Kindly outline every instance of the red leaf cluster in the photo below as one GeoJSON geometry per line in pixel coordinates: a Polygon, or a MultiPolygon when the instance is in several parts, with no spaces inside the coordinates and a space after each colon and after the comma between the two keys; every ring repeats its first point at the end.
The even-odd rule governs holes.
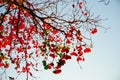
{"type": "MultiPolygon", "coordinates": [[[[31,3],[33,1],[25,0],[4,0],[0,1],[1,6],[5,6],[3,8],[5,9],[6,13],[0,15],[0,53],[4,52],[4,55],[0,54],[0,68],[9,68],[10,66],[9,64],[15,65],[14,69],[19,73],[21,72],[24,73],[28,72],[31,77],[34,74],[30,71],[36,70],[34,71],[39,71],[39,62],[41,61],[45,70],[52,69],[54,74],[58,74],[62,72],[61,67],[69,60],[74,56],[78,62],[80,61],[84,61],[84,59],[83,54],[91,52],[91,48],[88,47],[89,43],[87,44],[86,40],[87,38],[88,37],[84,36],[83,31],[81,28],[83,28],[86,23],[87,22],[89,18],[87,10],[85,10],[86,8],[87,7],[83,8],[85,5],[83,1],[78,2],[77,4],[76,2],[72,3],[73,12],[74,16],[76,11],[77,13],[78,18],[74,17],[75,18],[73,19],[68,16],[68,20],[65,19],[67,19],[64,15],[63,13],[63,16],[58,15],[57,11],[54,11],[53,7],[52,6],[57,3],[57,2],[51,5],[52,4],[47,4],[40,8],[38,8],[31,3]],[[36,61],[40,59],[39,58],[43,60],[38,61],[36,61]],[[50,11],[46,12],[49,8],[50,11]],[[82,17],[80,19],[80,16],[84,16],[82,17]],[[25,65],[22,64],[23,61],[25,65]],[[78,13],[81,12],[80,14],[78,13]],[[74,12],[75,9],[75,13],[74,12]]],[[[84,31],[89,31],[89,33],[93,34],[97,33],[97,29],[96,26],[92,27],[86,26],[84,31]]],[[[95,23],[91,21],[91,24],[95,23]]],[[[59,14],[62,13],[61,11],[59,14]]],[[[73,16],[69,16],[72,17],[73,17],[73,16]]]]}
{"type": "Polygon", "coordinates": [[[88,53],[92,51],[91,50],[90,48],[85,48],[84,51],[84,53],[88,53]]]}
{"type": "Polygon", "coordinates": [[[93,34],[97,33],[97,28],[93,28],[92,30],[91,28],[91,34],[93,34]]]}
{"type": "Polygon", "coordinates": [[[58,74],[61,73],[61,70],[59,69],[53,71],[54,74],[58,74]]]}

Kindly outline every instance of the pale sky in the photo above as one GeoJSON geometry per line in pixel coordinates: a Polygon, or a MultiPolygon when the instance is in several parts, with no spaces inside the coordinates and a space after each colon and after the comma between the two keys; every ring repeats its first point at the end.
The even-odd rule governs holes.
{"type": "Polygon", "coordinates": [[[50,72],[52,71],[45,71],[41,72],[40,76],[41,76],[40,80],[120,80],[120,19],[120,1],[118,0],[111,0],[110,4],[106,6],[102,3],[98,3],[97,1],[93,0],[87,0],[90,2],[91,8],[91,12],[95,12],[94,13],[99,15],[100,14],[102,19],[108,19],[104,21],[103,21],[102,25],[106,27],[110,27],[110,29],[106,32],[105,33],[104,29],[100,29],[98,33],[94,36],[93,41],[94,41],[94,45],[92,53],[86,54],[85,59],[87,60],[84,62],[80,63],[82,67],[82,69],[80,69],[78,64],[73,60],[74,61],[68,61],[68,63],[62,68],[63,72],[59,75],[55,75],[50,72]]]}
{"type": "Polygon", "coordinates": [[[62,73],[58,75],[53,74],[52,71],[41,71],[40,75],[39,73],[40,79],[38,80],[120,80],[120,61],[120,29],[120,1],[118,0],[111,0],[110,4],[106,6],[102,3],[98,3],[96,0],[89,0],[87,1],[91,3],[88,3],[91,9],[91,12],[93,12],[98,15],[101,15],[101,18],[106,19],[108,19],[102,22],[102,25],[106,27],[110,27],[110,29],[106,32],[105,33],[104,29],[99,28],[99,30],[97,34],[93,37],[94,46],[91,53],[86,54],[85,57],[85,62],[81,62],[80,64],[82,68],[81,70],[78,64],[75,60],[69,61],[68,60],[66,65],[62,67],[62,73]]]}

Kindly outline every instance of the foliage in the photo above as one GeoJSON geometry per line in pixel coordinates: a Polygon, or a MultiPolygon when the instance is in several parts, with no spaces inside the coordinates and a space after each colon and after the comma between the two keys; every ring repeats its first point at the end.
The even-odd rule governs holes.
{"type": "Polygon", "coordinates": [[[98,32],[99,22],[102,20],[98,18],[100,17],[99,16],[95,17],[94,16],[87,7],[87,1],[83,0],[0,0],[0,12],[1,10],[0,19],[0,71],[1,69],[0,74],[1,79],[3,78],[7,70],[13,68],[16,73],[18,76],[14,78],[16,78],[20,75],[25,73],[26,75],[26,80],[30,77],[32,78],[36,78],[34,72],[39,72],[42,68],[46,70],[52,70],[54,74],[58,74],[62,72],[61,67],[65,65],[68,60],[70,60],[74,57],[75,57],[77,62],[86,60],[84,58],[84,54],[91,52],[92,44],[92,35],[93,35],[98,32]]]}

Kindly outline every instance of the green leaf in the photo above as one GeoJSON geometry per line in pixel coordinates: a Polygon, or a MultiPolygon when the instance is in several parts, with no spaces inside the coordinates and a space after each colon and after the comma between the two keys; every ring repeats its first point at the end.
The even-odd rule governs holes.
{"type": "Polygon", "coordinates": [[[44,66],[44,69],[47,70],[48,70],[48,65],[44,66]]]}
{"type": "Polygon", "coordinates": [[[57,53],[60,58],[62,57],[62,53],[57,53]]]}
{"type": "Polygon", "coordinates": [[[42,62],[44,67],[45,65],[46,67],[46,61],[44,60],[42,62]]]}
{"type": "Polygon", "coordinates": [[[8,0],[4,2],[4,4],[8,4],[8,1],[10,0],[8,0]]]}
{"type": "Polygon", "coordinates": [[[6,64],[9,62],[5,61],[5,65],[6,64]]]}
{"type": "Polygon", "coordinates": [[[46,42],[41,42],[45,45],[48,43],[46,42]]]}
{"type": "Polygon", "coordinates": [[[51,30],[46,30],[47,33],[51,32],[49,31],[51,30]]]}
{"type": "Polygon", "coordinates": [[[44,30],[44,34],[47,36],[50,31],[51,30],[44,30]]]}
{"type": "Polygon", "coordinates": [[[20,65],[18,65],[18,68],[20,68],[20,65]]]}
{"type": "Polygon", "coordinates": [[[9,58],[8,59],[5,55],[5,59],[8,60],[9,58]]]}

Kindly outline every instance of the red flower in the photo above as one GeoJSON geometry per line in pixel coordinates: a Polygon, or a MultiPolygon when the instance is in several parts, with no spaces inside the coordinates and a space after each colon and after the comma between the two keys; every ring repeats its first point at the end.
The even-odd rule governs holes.
{"type": "Polygon", "coordinates": [[[91,50],[90,48],[85,48],[84,51],[84,53],[88,53],[92,51],[91,50]]]}

